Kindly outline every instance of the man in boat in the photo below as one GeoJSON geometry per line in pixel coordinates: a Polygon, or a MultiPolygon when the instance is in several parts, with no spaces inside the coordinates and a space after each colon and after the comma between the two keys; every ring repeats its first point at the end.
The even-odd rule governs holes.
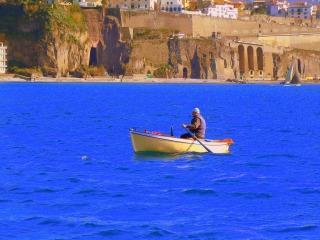
{"type": "MultiPolygon", "coordinates": [[[[184,124],[183,125],[184,128],[188,128],[192,134],[193,133],[197,138],[203,139],[205,138],[206,124],[205,120],[200,113],[200,109],[198,108],[194,108],[192,112],[192,117],[191,124],[188,125],[184,124]]],[[[190,133],[186,133],[180,136],[182,138],[193,138],[193,137],[190,133]]]]}

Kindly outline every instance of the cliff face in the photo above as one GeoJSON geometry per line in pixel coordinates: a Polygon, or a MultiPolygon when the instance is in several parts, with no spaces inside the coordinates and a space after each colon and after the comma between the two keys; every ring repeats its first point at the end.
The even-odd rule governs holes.
{"type": "Polygon", "coordinates": [[[171,38],[169,39],[147,40],[133,40],[132,45],[132,51],[127,69],[130,69],[130,73],[134,73],[145,74],[149,72],[152,73],[158,69],[165,66],[167,70],[166,76],[170,77],[204,79],[216,79],[223,76],[229,78],[234,78],[233,66],[236,72],[237,66],[234,67],[233,56],[235,53],[231,48],[224,45],[223,42],[205,39],[185,39],[171,38]]]}
{"type": "Polygon", "coordinates": [[[276,78],[285,78],[288,69],[291,65],[295,65],[294,66],[295,73],[300,80],[310,80],[314,79],[318,80],[320,77],[319,67],[320,65],[320,53],[316,51],[310,51],[298,49],[292,49],[285,52],[281,55],[273,54],[273,66],[276,78]]]}
{"type": "Polygon", "coordinates": [[[26,5],[22,6],[10,5],[3,5],[0,9],[0,32],[4,41],[8,46],[8,58],[9,66],[30,67],[40,67],[43,72],[50,72],[56,75],[66,75],[71,71],[81,68],[82,65],[86,65],[89,57],[88,36],[84,19],[80,9],[73,7],[66,8],[59,6],[50,7],[46,6],[26,5]]]}
{"type": "Polygon", "coordinates": [[[63,33],[56,29],[51,31],[45,35],[40,44],[38,61],[38,65],[44,68],[48,68],[55,69],[58,75],[66,75],[70,72],[72,72],[88,64],[89,54],[89,46],[87,45],[88,37],[86,33],[63,33]]]}
{"type": "Polygon", "coordinates": [[[91,55],[91,59],[94,64],[99,65],[103,65],[107,72],[111,75],[122,75],[126,73],[125,65],[128,63],[131,49],[130,45],[130,41],[126,42],[121,40],[122,35],[121,28],[119,21],[116,17],[110,16],[104,16],[105,9],[83,9],[84,15],[85,13],[88,28],[89,38],[89,45],[91,50],[95,50],[93,51],[97,54],[91,55]]]}
{"type": "Polygon", "coordinates": [[[118,20],[114,17],[109,16],[104,18],[103,39],[103,45],[100,46],[100,61],[104,66],[109,74],[114,75],[121,75],[125,74],[125,64],[127,64],[129,60],[130,52],[130,43],[122,42],[120,39],[120,26],[118,20]]]}
{"type": "Polygon", "coordinates": [[[222,76],[234,78],[232,67],[232,58],[233,52],[231,48],[224,45],[224,43],[220,41],[209,39],[170,39],[168,43],[169,53],[169,63],[173,66],[174,72],[174,76],[187,78],[204,79],[216,79],[222,76]]]}

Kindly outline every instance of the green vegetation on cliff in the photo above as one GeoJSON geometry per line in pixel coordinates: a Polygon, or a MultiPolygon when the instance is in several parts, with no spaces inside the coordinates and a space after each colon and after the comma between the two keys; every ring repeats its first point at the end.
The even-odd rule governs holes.
{"type": "Polygon", "coordinates": [[[177,33],[180,32],[176,30],[174,31],[173,31],[169,29],[159,29],[141,28],[135,28],[133,32],[133,38],[136,40],[147,40],[162,39],[166,39],[173,33],[177,33]]]}
{"type": "Polygon", "coordinates": [[[73,51],[66,55],[71,55],[78,52],[78,56],[66,56],[72,61],[71,65],[79,65],[83,54],[85,42],[87,38],[87,25],[85,16],[79,6],[74,5],[68,6],[63,6],[56,4],[51,5],[32,2],[23,2],[13,1],[8,3],[0,5],[0,41],[5,41],[9,47],[9,69],[14,70],[16,66],[29,68],[40,67],[45,70],[42,72],[47,72],[45,68],[54,69],[59,72],[63,63],[61,61],[70,66],[70,61],[61,60],[57,54],[58,51],[63,52],[63,49],[70,50],[72,47],[73,51]],[[31,54],[32,49],[37,51],[31,54]],[[78,59],[76,64],[74,59],[78,59]]]}
{"type": "Polygon", "coordinates": [[[86,30],[86,22],[85,17],[80,8],[75,5],[67,6],[63,6],[55,4],[51,5],[43,4],[28,3],[26,4],[2,4],[0,8],[0,33],[4,33],[8,36],[21,36],[25,37],[29,35],[35,39],[40,38],[47,32],[58,30],[64,32],[72,31],[73,32],[82,32],[86,30]]]}

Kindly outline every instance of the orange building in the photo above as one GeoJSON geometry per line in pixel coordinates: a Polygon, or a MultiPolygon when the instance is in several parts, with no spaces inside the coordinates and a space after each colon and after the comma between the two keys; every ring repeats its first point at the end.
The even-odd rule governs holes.
{"type": "Polygon", "coordinates": [[[239,2],[231,2],[231,5],[235,6],[233,7],[236,8],[239,10],[243,10],[245,8],[245,4],[243,2],[237,1],[239,2]]]}
{"type": "Polygon", "coordinates": [[[183,7],[186,11],[187,10],[193,11],[198,9],[198,4],[197,0],[184,0],[182,1],[183,7]]]}

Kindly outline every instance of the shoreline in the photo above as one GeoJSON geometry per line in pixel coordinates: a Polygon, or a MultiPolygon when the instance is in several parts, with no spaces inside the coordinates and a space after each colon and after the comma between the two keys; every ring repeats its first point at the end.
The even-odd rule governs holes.
{"type": "MultiPolygon", "coordinates": [[[[26,80],[28,79],[18,77],[12,74],[6,74],[4,75],[0,75],[0,83],[24,83],[22,82],[31,83],[131,83],[155,84],[162,84],[160,83],[169,84],[230,84],[279,84],[284,81],[284,79],[276,80],[257,80],[237,81],[239,82],[231,81],[227,81],[227,79],[197,79],[169,78],[171,79],[162,78],[128,77],[119,78],[103,77],[78,78],[72,77],[62,77],[58,78],[48,77],[39,77],[35,79],[31,80],[26,80]]],[[[320,81],[302,81],[301,84],[316,84],[316,85],[320,84],[320,81]]]]}

